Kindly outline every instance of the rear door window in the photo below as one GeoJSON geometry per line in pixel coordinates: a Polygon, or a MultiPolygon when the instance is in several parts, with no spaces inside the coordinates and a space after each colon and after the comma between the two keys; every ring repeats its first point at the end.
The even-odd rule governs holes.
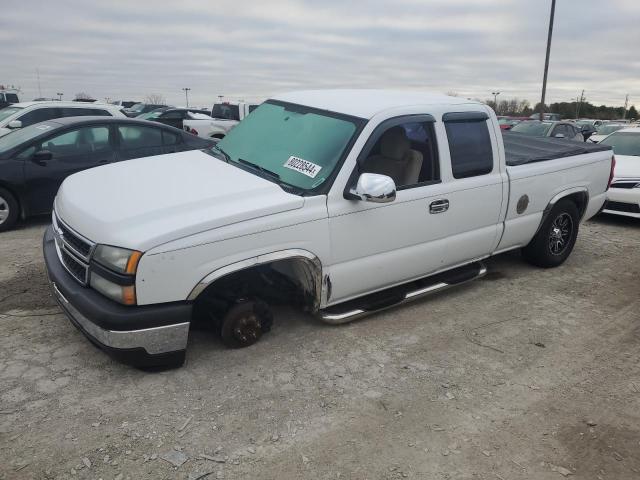
{"type": "Polygon", "coordinates": [[[162,133],[161,129],[135,125],[121,125],[117,127],[121,157],[124,159],[130,159],[161,154],[163,145],[162,133]]]}
{"type": "Polygon", "coordinates": [[[487,115],[482,112],[447,113],[443,117],[449,145],[452,171],[454,178],[458,179],[487,174],[493,170],[494,162],[490,136],[487,124],[487,115]]]}

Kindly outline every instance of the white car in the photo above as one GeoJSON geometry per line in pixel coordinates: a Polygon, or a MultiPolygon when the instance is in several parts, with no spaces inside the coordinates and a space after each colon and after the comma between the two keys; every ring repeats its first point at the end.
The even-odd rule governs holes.
{"type": "Polygon", "coordinates": [[[26,102],[13,104],[0,110],[0,136],[5,135],[13,130],[56,118],[82,116],[103,116],[122,117],[126,116],[121,112],[122,107],[109,104],[97,103],[69,102],[55,101],[43,101],[39,102],[26,102]]]}
{"type": "Polygon", "coordinates": [[[586,141],[593,143],[598,143],[612,133],[621,129],[629,128],[629,125],[623,124],[605,123],[598,127],[596,133],[590,136],[586,141]]]}
{"type": "Polygon", "coordinates": [[[613,181],[607,195],[607,201],[603,211],[607,213],[631,217],[640,218],[640,128],[630,127],[618,130],[605,138],[598,144],[612,147],[615,154],[616,162],[613,181]]]}
{"type": "Polygon", "coordinates": [[[236,348],[251,345],[270,329],[273,319],[271,303],[292,304],[313,312],[323,321],[335,325],[480,277],[486,272],[482,258],[520,248],[529,262],[542,267],[557,267],[567,259],[577,238],[579,223],[602,209],[613,165],[611,147],[504,133],[504,140],[495,114],[487,105],[457,97],[410,92],[363,90],[327,90],[283,94],[262,104],[211,149],[150,157],[91,169],[66,178],[55,199],[53,226],[47,229],[42,247],[54,295],[72,322],[98,345],[129,362],[140,365],[182,363],[192,320],[217,327],[225,343],[236,348]]]}

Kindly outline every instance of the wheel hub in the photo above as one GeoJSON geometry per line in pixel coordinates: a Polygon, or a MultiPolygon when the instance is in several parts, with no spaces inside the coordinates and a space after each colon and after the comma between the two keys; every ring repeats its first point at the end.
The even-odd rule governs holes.
{"type": "Polygon", "coordinates": [[[550,252],[554,255],[561,255],[567,248],[573,232],[573,221],[570,215],[566,213],[561,213],[553,222],[549,237],[549,246],[550,252]]]}
{"type": "Polygon", "coordinates": [[[261,330],[261,322],[254,313],[250,315],[239,318],[234,328],[234,335],[238,341],[244,344],[250,344],[255,342],[259,338],[261,330]]]}

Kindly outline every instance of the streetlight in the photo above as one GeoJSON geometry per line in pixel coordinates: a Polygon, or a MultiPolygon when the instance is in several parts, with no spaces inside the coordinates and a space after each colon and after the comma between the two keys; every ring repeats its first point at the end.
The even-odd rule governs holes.
{"type": "Polygon", "coordinates": [[[542,92],[540,108],[540,121],[544,120],[545,99],[546,91],[547,78],[549,62],[551,44],[553,28],[556,0],[552,0],[550,16],[548,34],[548,35],[545,64],[544,69],[542,92]]]}
{"type": "Polygon", "coordinates": [[[59,99],[60,102],[62,99],[63,93],[58,92],[58,93],[55,94],[58,95],[59,99]]]}
{"type": "Polygon", "coordinates": [[[187,108],[189,107],[188,96],[188,92],[192,89],[190,88],[189,88],[186,87],[181,89],[185,92],[186,102],[186,106],[187,108]]]}
{"type": "Polygon", "coordinates": [[[494,104],[496,111],[497,109],[497,96],[502,92],[496,91],[498,92],[492,92],[492,94],[494,97],[494,104]]]}

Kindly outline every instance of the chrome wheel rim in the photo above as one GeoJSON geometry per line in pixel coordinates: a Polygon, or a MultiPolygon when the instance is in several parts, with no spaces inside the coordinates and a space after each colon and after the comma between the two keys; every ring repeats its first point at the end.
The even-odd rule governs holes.
{"type": "Polygon", "coordinates": [[[573,230],[573,218],[567,213],[562,213],[553,220],[549,237],[549,249],[552,255],[561,255],[567,248],[570,242],[573,230]]]}
{"type": "Polygon", "coordinates": [[[9,205],[7,200],[1,196],[0,197],[0,224],[3,224],[7,219],[9,217],[10,211],[9,205]]]}

